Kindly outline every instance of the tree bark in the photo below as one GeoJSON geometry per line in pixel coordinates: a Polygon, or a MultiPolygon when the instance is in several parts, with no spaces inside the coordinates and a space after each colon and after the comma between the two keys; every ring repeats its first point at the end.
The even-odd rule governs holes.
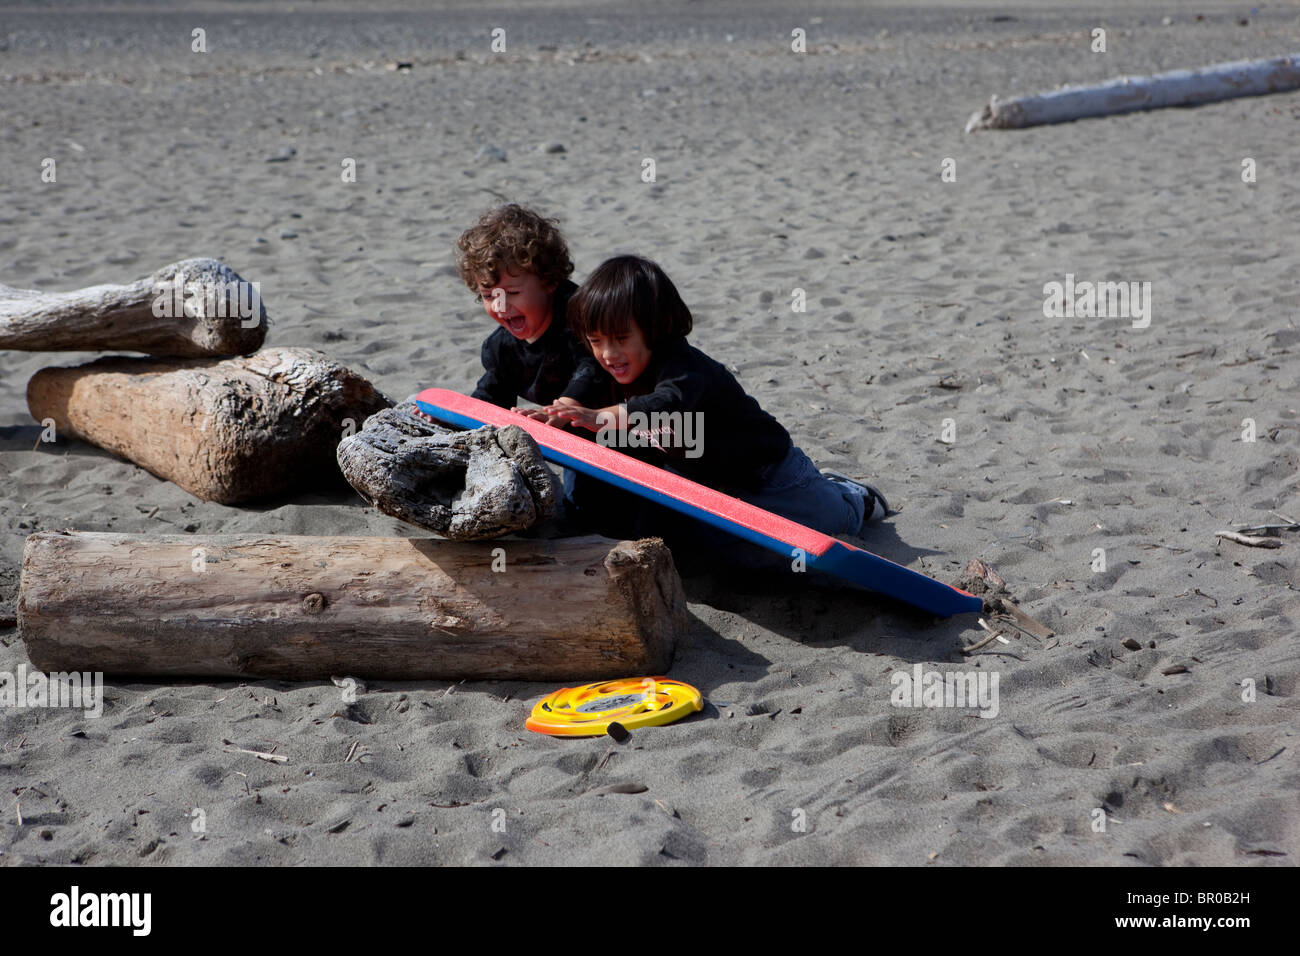
{"type": "Polygon", "coordinates": [[[335,452],[350,419],[354,426],[390,402],[366,380],[319,352],[307,349],[271,348],[247,357],[219,361],[106,358],[78,367],[42,369],[27,383],[29,411],[37,421],[54,420],[56,432],[80,438],[125,458],[202,499],[231,504],[319,485],[323,476],[338,475],[335,452]]]}
{"type": "Polygon", "coordinates": [[[993,97],[990,104],[970,118],[965,130],[1020,128],[1071,121],[1076,119],[1167,107],[1192,106],[1239,97],[1263,95],[1300,89],[1300,55],[1289,55],[1266,60],[1237,61],[1195,70],[1178,70],[1145,77],[1123,77],[1088,86],[1067,86],[1052,92],[1003,100],[993,97]]]}
{"type": "Polygon", "coordinates": [[[338,465],[351,485],[381,512],[456,540],[480,540],[522,530],[554,516],[558,493],[557,484],[534,440],[523,429],[513,425],[499,429],[490,426],[468,431],[455,431],[415,415],[413,403],[408,402],[372,415],[358,433],[344,439],[337,448],[338,465]]]}
{"type": "Polygon", "coordinates": [[[141,536],[73,532],[41,532],[27,538],[18,604],[18,625],[33,665],[45,671],[89,671],[157,677],[249,677],[320,681],[334,675],[393,680],[490,679],[581,681],[663,673],[687,621],[683,592],[670,553],[658,538],[626,543],[592,537],[548,541],[515,539],[482,545],[386,537],[141,536]]]}
{"type": "Polygon", "coordinates": [[[212,259],[188,259],[165,266],[148,277],[126,285],[101,285],[68,292],[49,292],[0,287],[0,349],[39,351],[138,351],[160,356],[186,357],[240,355],[258,350],[265,338],[268,320],[255,283],[248,283],[222,263],[212,259]]]}

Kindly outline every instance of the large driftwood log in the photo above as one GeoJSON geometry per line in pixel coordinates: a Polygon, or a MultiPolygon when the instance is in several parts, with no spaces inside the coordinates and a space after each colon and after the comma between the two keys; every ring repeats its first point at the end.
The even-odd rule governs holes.
{"type": "Polygon", "coordinates": [[[1300,89],[1300,55],[1289,55],[1266,60],[1235,61],[1196,70],[1177,70],[1150,76],[1120,77],[1097,85],[1067,86],[1055,91],[1003,100],[993,97],[990,104],[970,118],[965,130],[1020,128],[1071,121],[1082,118],[1161,108],[1194,106],[1239,97],[1263,95],[1300,89]]]}
{"type": "Polygon", "coordinates": [[[268,321],[256,283],[249,283],[216,259],[188,259],[163,267],[148,277],[126,285],[101,285],[68,292],[50,292],[0,287],[0,349],[40,351],[83,351],[122,350],[177,357],[242,355],[255,351],[264,342],[268,321]]]}
{"type": "Polygon", "coordinates": [[[338,465],[351,485],[381,512],[456,540],[480,540],[524,529],[553,516],[559,489],[534,440],[521,428],[514,426],[498,429],[489,426],[469,431],[454,431],[413,414],[414,405],[408,402],[372,415],[360,431],[340,442],[337,451],[338,465]]]}
{"type": "Polygon", "coordinates": [[[365,379],[315,350],[274,347],[246,357],[221,361],[106,358],[78,367],[42,369],[27,383],[29,411],[37,421],[54,420],[57,434],[68,434],[105,448],[200,497],[228,505],[321,484],[322,476],[338,474],[334,453],[350,419],[354,426],[390,402],[365,379]]]}
{"type": "Polygon", "coordinates": [[[663,673],[687,621],[681,586],[668,550],[658,538],[625,543],[594,537],[473,544],[385,537],[136,536],[94,533],[42,532],[27,538],[18,603],[19,631],[34,665],[46,671],[76,670],[153,676],[258,677],[317,681],[337,674],[382,679],[509,679],[580,681],[663,673]]]}

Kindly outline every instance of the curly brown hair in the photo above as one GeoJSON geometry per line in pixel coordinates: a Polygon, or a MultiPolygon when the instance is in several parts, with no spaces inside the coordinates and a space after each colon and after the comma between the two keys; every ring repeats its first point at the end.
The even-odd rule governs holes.
{"type": "Polygon", "coordinates": [[[462,233],[457,243],[459,251],[457,266],[460,277],[472,291],[479,295],[481,287],[496,284],[502,271],[516,272],[529,271],[546,284],[557,284],[572,275],[574,266],[556,220],[545,218],[529,208],[516,204],[508,204],[489,211],[473,226],[462,233]]]}

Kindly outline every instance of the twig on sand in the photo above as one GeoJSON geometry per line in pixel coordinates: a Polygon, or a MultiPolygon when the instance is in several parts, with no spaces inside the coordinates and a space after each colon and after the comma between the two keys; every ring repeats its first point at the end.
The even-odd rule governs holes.
{"type": "Polygon", "coordinates": [[[1281,548],[1283,543],[1280,538],[1253,536],[1225,530],[1216,532],[1216,537],[1235,542],[1246,546],[1268,548],[1281,548]]]}
{"type": "Polygon", "coordinates": [[[994,568],[977,558],[969,562],[957,586],[983,598],[985,613],[998,622],[1010,625],[1038,640],[1046,639],[1055,636],[1053,631],[1020,609],[1010,596],[1004,581],[994,568]]]}
{"type": "Polygon", "coordinates": [[[1281,531],[1295,531],[1300,530],[1300,523],[1290,522],[1285,524],[1272,523],[1239,527],[1234,529],[1235,533],[1255,536],[1280,537],[1281,531]]]}
{"type": "Polygon", "coordinates": [[[229,753],[241,753],[253,755],[263,760],[280,763],[287,763],[289,758],[287,756],[241,748],[227,748],[222,752],[229,753]]]}
{"type": "Polygon", "coordinates": [[[1021,610],[1013,601],[1000,599],[998,603],[1001,607],[993,616],[1003,620],[1037,639],[1046,639],[1055,636],[1052,630],[1021,610]]]}
{"type": "MultiPolygon", "coordinates": [[[[1001,632],[991,631],[988,636],[973,644],[961,647],[961,652],[968,655],[985,647],[997,640],[1001,636],[1001,632]]],[[[982,619],[980,624],[983,625],[982,619]]]]}

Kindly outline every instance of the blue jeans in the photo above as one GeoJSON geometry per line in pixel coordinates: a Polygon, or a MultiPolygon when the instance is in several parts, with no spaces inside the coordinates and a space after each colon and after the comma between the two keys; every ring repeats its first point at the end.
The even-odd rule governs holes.
{"type": "MultiPolygon", "coordinates": [[[[589,477],[566,469],[564,480],[566,506],[582,526],[606,536],[617,538],[661,537],[669,545],[679,566],[715,566],[720,563],[742,569],[789,568],[793,559],[750,543],[724,531],[589,477]]],[[[760,488],[735,497],[828,535],[856,534],[861,526],[866,505],[859,490],[823,477],[806,454],[793,445],[783,460],[766,466],[759,471],[760,488]]]]}
{"type": "Polygon", "coordinates": [[[760,472],[761,487],[756,493],[741,495],[742,500],[829,535],[857,534],[864,518],[865,502],[859,490],[822,476],[814,464],[803,451],[793,445],[782,462],[766,466],[760,472]]]}

